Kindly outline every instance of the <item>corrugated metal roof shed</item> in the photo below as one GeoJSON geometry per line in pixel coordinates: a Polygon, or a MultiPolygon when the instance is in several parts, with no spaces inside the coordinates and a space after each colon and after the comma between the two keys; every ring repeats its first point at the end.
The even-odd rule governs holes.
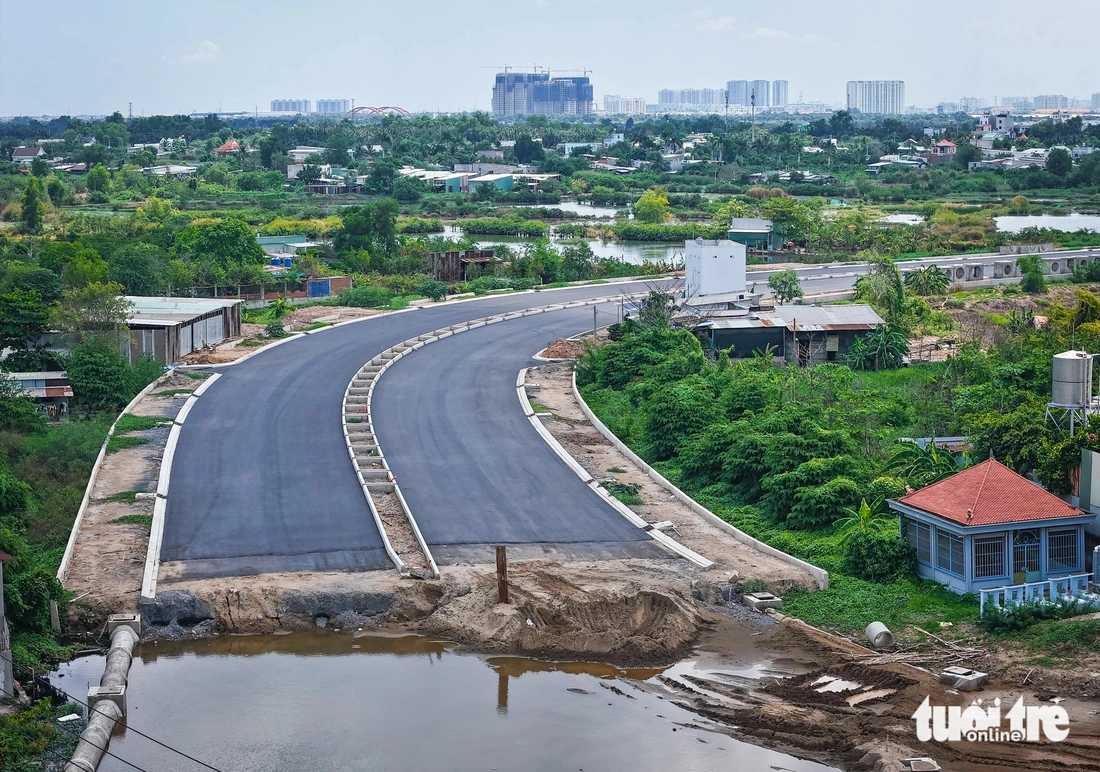
{"type": "Polygon", "coordinates": [[[828,306],[806,305],[779,305],[770,311],[747,311],[744,316],[722,317],[708,320],[703,326],[720,329],[730,329],[762,327],[783,327],[800,331],[859,329],[869,329],[885,323],[870,305],[848,305],[828,306]]]}
{"type": "Polygon", "coordinates": [[[773,224],[770,220],[759,218],[732,218],[729,228],[729,231],[770,233],[773,229],[773,224]]]}
{"type": "Polygon", "coordinates": [[[169,326],[187,322],[199,316],[241,304],[242,300],[236,299],[191,298],[177,298],[126,296],[126,300],[132,304],[127,317],[127,324],[169,326]]]}

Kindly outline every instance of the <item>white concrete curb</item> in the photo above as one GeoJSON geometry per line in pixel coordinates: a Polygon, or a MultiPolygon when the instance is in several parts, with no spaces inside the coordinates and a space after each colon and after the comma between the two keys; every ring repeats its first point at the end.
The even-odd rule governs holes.
{"type": "Polygon", "coordinates": [[[642,469],[655,482],[664,488],[708,522],[760,552],[772,556],[806,571],[812,576],[822,590],[829,587],[829,575],[827,571],[779,550],[751,536],[723,520],[692,499],[643,460],[610,431],[591,410],[582,397],[576,383],[575,370],[571,378],[574,396],[585,415],[595,428],[621,452],[642,469]]]}
{"type": "Polygon", "coordinates": [[[195,389],[175,418],[162,456],[145,563],[140,598],[155,599],[160,563],[160,555],[170,483],[171,471],[177,444],[185,421],[197,401],[222,374],[216,372],[195,389]]]}
{"type": "Polygon", "coordinates": [[[578,477],[610,506],[637,527],[647,531],[658,542],[680,556],[705,569],[713,567],[714,563],[698,553],[686,547],[665,534],[650,527],[645,520],[627,506],[610,495],[588,471],[567,452],[543,424],[539,416],[531,409],[525,388],[525,380],[528,369],[524,368],[519,373],[517,380],[517,394],[525,414],[535,429],[549,446],[578,477]]]}
{"type": "Polygon", "coordinates": [[[83,498],[77,512],[56,577],[60,582],[64,582],[83,518],[90,501],[91,494],[101,465],[105,456],[107,446],[114,433],[118,420],[132,409],[142,399],[168,378],[171,373],[166,373],[158,378],[141,390],[120,413],[110,427],[101,447],[90,474],[83,498]]]}

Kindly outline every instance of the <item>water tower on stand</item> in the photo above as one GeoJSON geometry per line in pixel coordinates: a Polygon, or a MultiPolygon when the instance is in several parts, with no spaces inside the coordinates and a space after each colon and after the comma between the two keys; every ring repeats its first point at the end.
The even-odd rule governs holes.
{"type": "Polygon", "coordinates": [[[1053,363],[1052,401],[1047,405],[1046,418],[1061,429],[1065,429],[1068,422],[1069,435],[1073,435],[1076,427],[1086,425],[1089,414],[1100,413],[1100,406],[1094,404],[1093,391],[1093,355],[1083,351],[1072,350],[1054,355],[1053,363]]]}

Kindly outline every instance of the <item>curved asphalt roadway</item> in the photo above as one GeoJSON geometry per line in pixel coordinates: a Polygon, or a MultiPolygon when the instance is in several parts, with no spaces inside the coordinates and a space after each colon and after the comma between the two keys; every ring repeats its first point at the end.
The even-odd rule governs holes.
{"type": "MultiPolygon", "coordinates": [[[[478,328],[429,345],[402,357],[379,380],[371,405],[377,439],[426,540],[439,563],[491,561],[493,544],[528,545],[509,552],[519,557],[552,557],[556,559],[651,557],[671,557],[669,553],[613,509],[578,477],[538,434],[522,410],[515,387],[518,370],[532,363],[530,356],[558,337],[592,329],[592,307],[545,313],[478,328]]],[[[604,326],[616,318],[616,305],[600,306],[599,325],[604,326]]]]}
{"type": "MultiPolygon", "coordinates": [[[[391,567],[350,462],[342,432],[341,401],[348,382],[365,362],[402,340],[468,320],[530,307],[646,290],[646,282],[634,282],[503,296],[382,316],[295,339],[234,366],[222,368],[223,375],[195,405],[181,431],[172,468],[161,555],[173,575],[188,578],[318,570],[364,570],[391,567]]],[[[527,426],[529,447],[543,450],[546,444],[527,426]]],[[[497,408],[520,410],[514,388],[510,400],[497,408]]],[[[403,491],[412,491],[411,481],[402,481],[403,491]]],[[[520,320],[510,320],[488,328],[507,326],[520,320]]],[[[525,358],[536,349],[524,350],[525,358]]]]}
{"type": "MultiPolygon", "coordinates": [[[[358,369],[381,351],[408,338],[471,319],[531,307],[612,294],[645,291],[647,283],[636,282],[503,296],[379,317],[294,340],[223,370],[223,376],[196,404],[182,430],[173,465],[161,554],[162,562],[180,561],[171,568],[175,575],[189,577],[247,575],[274,571],[363,570],[390,566],[348,458],[340,421],[341,400],[347,384],[358,369]]],[[[810,266],[797,270],[807,294],[849,289],[866,266],[810,266]]],[[[509,320],[423,348],[417,354],[472,339],[486,341],[485,362],[507,357],[511,380],[536,345],[488,356],[489,338],[477,336],[481,330],[526,326],[523,320],[509,320]]],[[[399,454],[383,445],[419,520],[430,518],[404,469],[410,458],[409,445],[399,454]]],[[[441,388],[434,395],[435,401],[475,412],[477,388],[505,388],[465,381],[472,392],[441,388]]],[[[403,441],[380,407],[376,419],[385,429],[389,446],[403,441]]],[[[909,266],[978,261],[982,256],[913,260],[909,266]]],[[[546,453],[545,444],[527,427],[526,453],[546,453]]],[[[443,526],[432,534],[440,545],[457,543],[443,526]]],[[[514,393],[499,406],[493,403],[494,412],[513,414],[514,393]]],[[[771,271],[750,272],[749,280],[763,284],[771,271]]],[[[401,368],[397,366],[379,384],[380,391],[401,368]]],[[[411,452],[431,454],[430,442],[411,452]]],[[[585,328],[585,319],[572,328],[564,321],[567,332],[585,328]]],[[[1091,250],[1072,250],[1061,256],[1078,256],[1091,250]]],[[[525,319],[553,320],[554,313],[525,319]]],[[[446,474],[446,468],[435,468],[430,474],[446,474]]],[[[516,452],[502,454],[514,463],[516,452]]],[[[431,379],[417,385],[427,389],[431,379]]]]}

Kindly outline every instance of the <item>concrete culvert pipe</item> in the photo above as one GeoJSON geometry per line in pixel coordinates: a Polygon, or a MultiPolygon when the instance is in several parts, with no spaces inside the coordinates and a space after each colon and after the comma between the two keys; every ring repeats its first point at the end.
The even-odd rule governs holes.
{"type": "Polygon", "coordinates": [[[875,649],[885,649],[893,646],[894,640],[891,632],[883,623],[876,621],[868,625],[865,631],[866,637],[875,649]]]}
{"type": "Polygon", "coordinates": [[[95,772],[104,755],[114,728],[123,715],[120,708],[111,700],[101,700],[90,709],[90,716],[87,727],[80,735],[80,739],[71,759],[64,768],[64,772],[95,772]]]}
{"type": "Polygon", "coordinates": [[[137,634],[130,627],[117,627],[112,635],[110,648],[107,655],[104,672],[100,682],[100,686],[127,686],[128,671],[132,662],[132,651],[138,640],[137,634]]]}

